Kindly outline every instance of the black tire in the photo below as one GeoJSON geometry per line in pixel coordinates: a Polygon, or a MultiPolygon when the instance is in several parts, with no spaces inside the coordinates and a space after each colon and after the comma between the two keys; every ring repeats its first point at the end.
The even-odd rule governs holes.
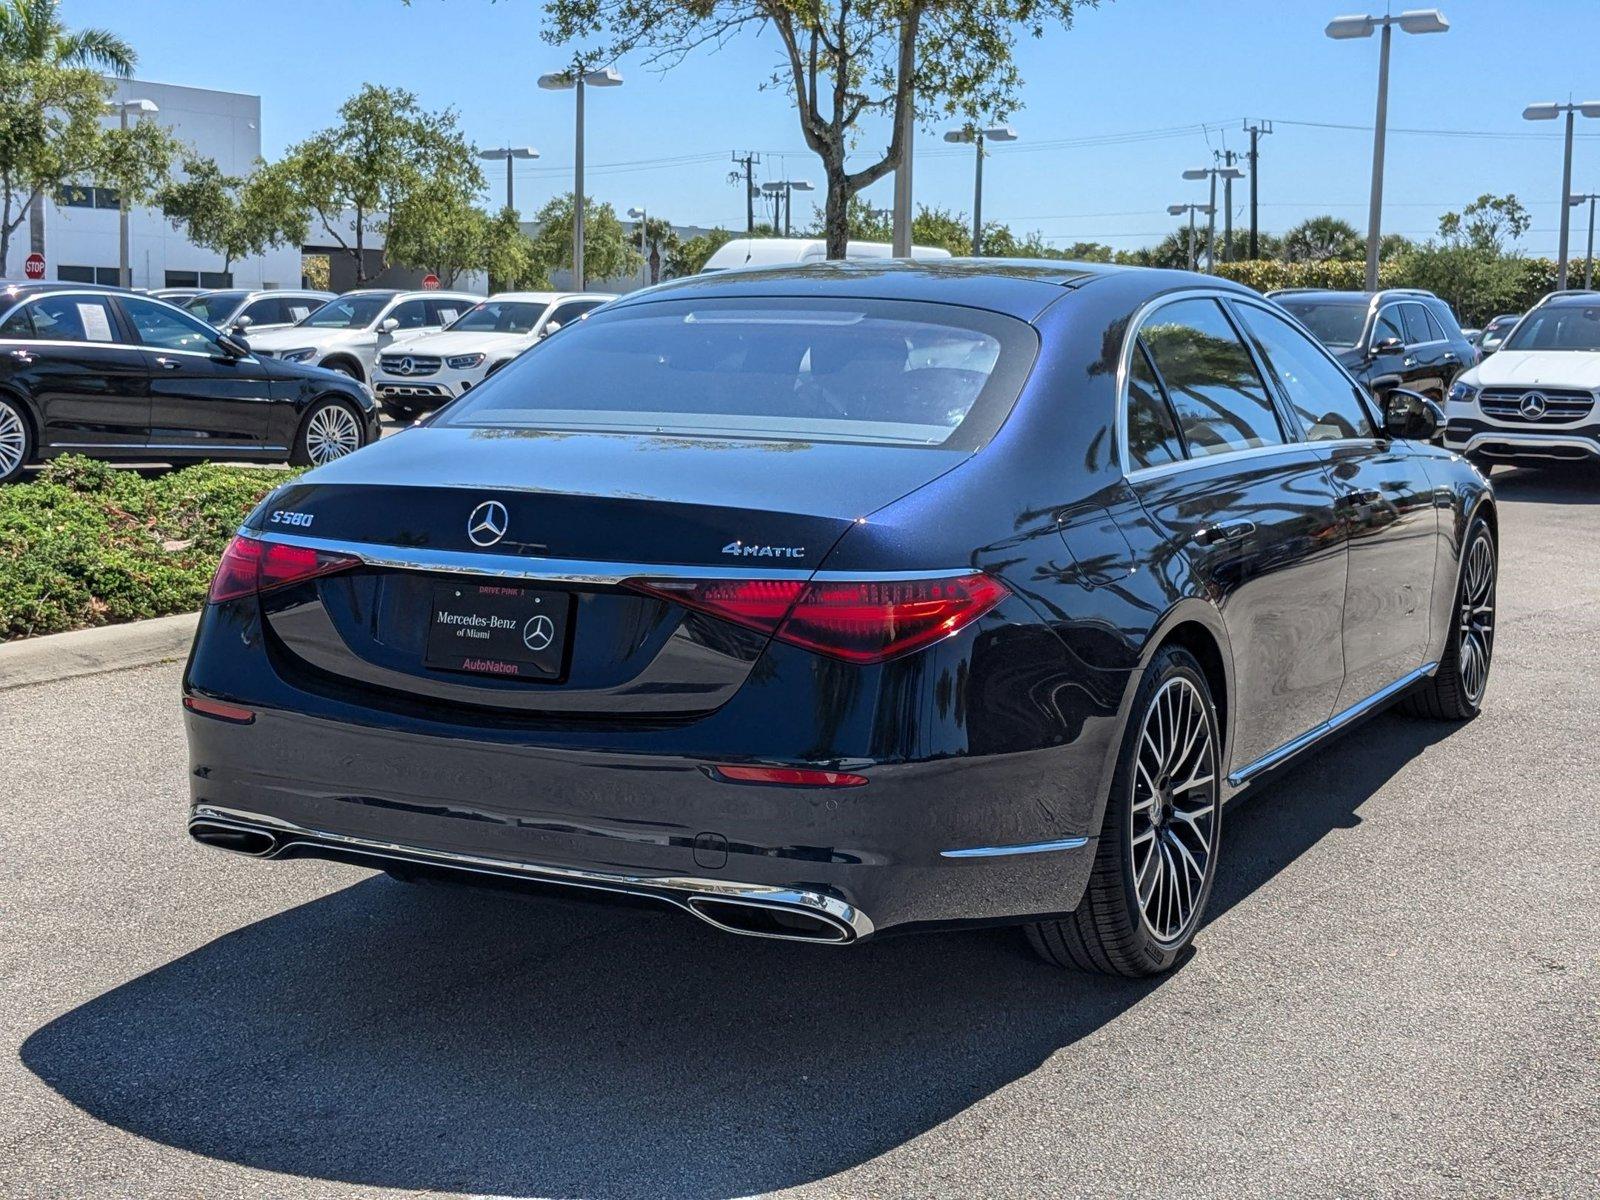
{"type": "Polygon", "coordinates": [[[36,448],[30,423],[26,414],[17,402],[5,396],[0,396],[0,484],[12,482],[21,476],[26,465],[32,460],[36,448]]]}
{"type": "Polygon", "coordinates": [[[1216,874],[1220,833],[1221,742],[1213,699],[1200,664],[1183,648],[1169,645],[1157,652],[1141,680],[1121,746],[1088,888],[1077,909],[1067,917],[1032,923],[1025,931],[1038,955],[1054,965],[1129,977],[1156,975],[1169,969],[1186,953],[1202,920],[1216,874]],[[1149,755],[1145,729],[1151,721],[1161,738],[1170,725],[1174,746],[1182,744],[1190,729],[1205,741],[1191,750],[1149,755]],[[1158,704],[1168,704],[1170,695],[1180,695],[1195,723],[1168,718],[1158,704]],[[1172,921],[1152,920],[1151,907],[1163,916],[1162,886],[1171,879],[1172,921]],[[1171,788],[1172,774],[1200,782],[1189,787],[1171,788]],[[1176,910],[1187,897],[1188,907],[1179,920],[1176,910]],[[1163,875],[1163,865],[1173,865],[1176,875],[1163,875]],[[1194,862],[1204,840],[1203,862],[1194,862]],[[1140,846],[1147,846],[1141,867],[1140,846]],[[1150,891],[1140,897],[1146,880],[1150,891]]]}
{"type": "Polygon", "coordinates": [[[301,421],[289,459],[292,466],[322,465],[363,447],[367,441],[362,416],[349,405],[337,399],[323,399],[314,403],[301,421]],[[319,432],[329,424],[339,424],[342,428],[347,422],[354,434],[354,444],[341,454],[326,455],[319,432]]]}
{"type": "Polygon", "coordinates": [[[363,382],[362,373],[358,367],[346,360],[336,360],[330,363],[321,364],[327,369],[360,382],[363,382]]]}
{"type": "Polygon", "coordinates": [[[1496,542],[1487,520],[1481,514],[1473,519],[1463,544],[1462,567],[1452,608],[1451,629],[1443,657],[1434,676],[1405,696],[1400,705],[1405,712],[1421,718],[1446,721],[1463,721],[1475,717],[1481,710],[1492,660],[1498,561],[1496,542]],[[1485,579],[1477,565],[1484,560],[1475,556],[1487,556],[1487,575],[1485,579]]]}

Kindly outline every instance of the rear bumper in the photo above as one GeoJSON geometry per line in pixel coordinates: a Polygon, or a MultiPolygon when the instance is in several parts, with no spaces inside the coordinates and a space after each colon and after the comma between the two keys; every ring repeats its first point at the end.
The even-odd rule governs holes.
{"type": "Polygon", "coordinates": [[[739,903],[813,915],[838,936],[801,935],[803,940],[850,942],[890,928],[1002,921],[1069,912],[1080,900],[1092,866],[1096,840],[1087,829],[1064,827],[1077,805],[1045,805],[1060,784],[1048,751],[918,763],[846,765],[870,778],[866,786],[839,789],[740,785],[713,779],[701,762],[685,757],[529,746],[377,729],[291,713],[258,710],[254,723],[241,726],[186,712],[190,751],[191,820],[262,831],[274,840],[264,857],[324,857],[388,866],[396,861],[583,891],[614,891],[666,901],[733,932],[789,934],[741,926],[718,903],[739,903]]]}

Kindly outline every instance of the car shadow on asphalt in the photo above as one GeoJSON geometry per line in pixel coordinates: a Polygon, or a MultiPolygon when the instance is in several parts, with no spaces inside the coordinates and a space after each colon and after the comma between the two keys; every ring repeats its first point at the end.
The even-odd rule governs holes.
{"type": "MultiPolygon", "coordinates": [[[[37,1077],[93,1117],[145,1139],[248,1167],[364,1186],[506,1194],[732,1197],[820,1180],[874,1158],[933,1128],[1120,1017],[1162,985],[1060,972],[1033,959],[1016,931],[998,929],[884,938],[847,951],[728,937],[670,910],[623,911],[400,884],[378,876],[240,929],[59,1016],[26,1039],[20,1057],[37,1077]]],[[[1388,715],[1346,736],[1332,752],[1236,799],[1225,812],[1226,851],[1208,919],[1214,922],[1335,831],[1359,824],[1364,801],[1450,727],[1388,715]]],[[[1059,1114],[1061,1138],[1073,1138],[1071,1110],[1059,1114]]],[[[298,868],[239,863],[239,887],[250,870],[298,868]]]]}

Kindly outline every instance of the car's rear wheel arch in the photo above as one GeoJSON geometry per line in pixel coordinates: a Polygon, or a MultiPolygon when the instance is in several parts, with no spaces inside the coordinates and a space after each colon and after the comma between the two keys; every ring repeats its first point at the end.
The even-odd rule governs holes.
{"type": "Polygon", "coordinates": [[[36,460],[43,450],[40,434],[41,422],[30,401],[19,391],[12,387],[0,385],[0,398],[7,402],[18,412],[26,426],[31,439],[33,456],[36,460]]]}
{"type": "Polygon", "coordinates": [[[1177,645],[1188,651],[1200,665],[1207,681],[1215,709],[1218,727],[1226,745],[1228,732],[1229,696],[1229,675],[1222,647],[1210,628],[1198,621],[1185,620],[1168,631],[1156,647],[1156,652],[1166,645],[1177,645]]]}

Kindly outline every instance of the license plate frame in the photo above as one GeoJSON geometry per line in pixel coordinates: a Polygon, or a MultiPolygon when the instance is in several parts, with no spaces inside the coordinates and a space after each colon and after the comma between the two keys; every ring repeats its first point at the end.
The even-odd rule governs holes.
{"type": "Polygon", "coordinates": [[[434,583],[429,593],[428,623],[422,663],[430,669],[483,677],[559,682],[564,678],[571,633],[572,595],[559,591],[463,581],[434,583]]]}

